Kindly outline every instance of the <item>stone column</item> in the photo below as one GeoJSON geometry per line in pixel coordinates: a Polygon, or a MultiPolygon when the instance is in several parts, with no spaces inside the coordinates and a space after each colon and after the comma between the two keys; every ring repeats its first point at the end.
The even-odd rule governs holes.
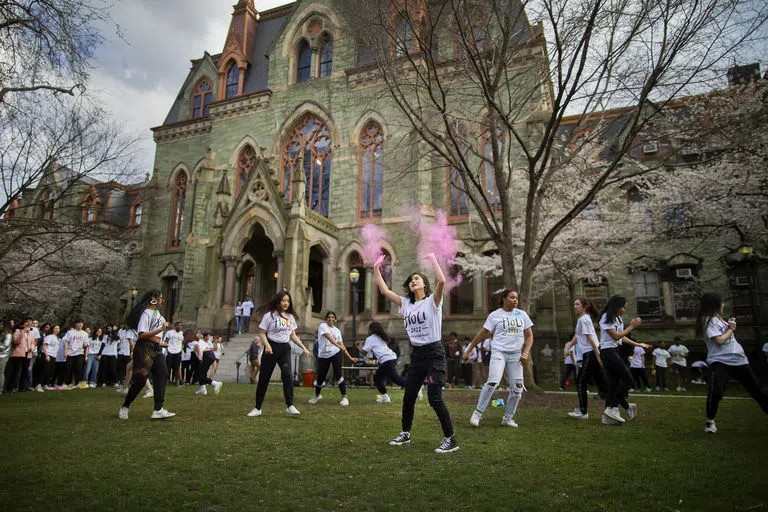
{"type": "Polygon", "coordinates": [[[225,265],[224,299],[224,306],[234,306],[235,302],[235,284],[236,276],[237,258],[232,256],[226,256],[221,258],[222,263],[225,265]]]}

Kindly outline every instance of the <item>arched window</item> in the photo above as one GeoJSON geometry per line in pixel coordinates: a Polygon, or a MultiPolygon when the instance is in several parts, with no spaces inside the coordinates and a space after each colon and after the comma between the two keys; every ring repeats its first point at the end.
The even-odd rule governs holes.
{"type": "Polygon", "coordinates": [[[213,90],[210,81],[207,79],[202,79],[194,90],[193,92],[192,107],[192,118],[194,119],[208,115],[209,111],[209,105],[213,100],[213,90]]]}
{"type": "MultiPolygon", "coordinates": [[[[380,268],[380,271],[385,282],[390,289],[392,288],[392,258],[388,251],[382,249],[382,254],[386,257],[384,263],[380,268]]],[[[378,287],[375,287],[376,291],[376,300],[375,304],[376,308],[376,313],[385,314],[390,312],[390,301],[378,289],[378,287]]]]}
{"type": "Polygon", "coordinates": [[[463,180],[457,168],[451,167],[448,172],[448,184],[449,206],[449,216],[465,216],[469,214],[468,200],[468,196],[464,186],[463,180]]]}
{"type": "Polygon", "coordinates": [[[298,44],[296,56],[297,64],[296,82],[301,83],[309,81],[311,77],[311,50],[309,44],[306,40],[302,39],[298,44]]]}
{"type": "Polygon", "coordinates": [[[383,167],[383,147],[384,135],[381,125],[372,121],[367,124],[361,133],[359,144],[359,159],[360,207],[359,214],[361,219],[381,217],[382,213],[383,167]]]}
{"type": "Polygon", "coordinates": [[[283,146],[281,167],[282,171],[281,184],[287,202],[291,202],[293,174],[299,161],[303,159],[303,168],[307,182],[305,199],[308,206],[314,211],[328,217],[329,207],[330,175],[331,167],[331,137],[329,129],[322,120],[312,115],[306,115],[295,125],[283,146]]]}
{"type": "Polygon", "coordinates": [[[405,55],[413,52],[414,35],[413,28],[410,21],[405,18],[401,18],[396,27],[395,55],[400,56],[405,55]]]}
{"type": "Polygon", "coordinates": [[[333,40],[331,34],[325,34],[322,42],[320,46],[319,57],[319,71],[318,76],[322,78],[330,76],[332,74],[333,66],[333,40]]]}
{"type": "Polygon", "coordinates": [[[226,98],[228,99],[233,97],[238,94],[239,77],[239,69],[236,63],[233,61],[229,68],[227,73],[226,90],[226,98]]]}
{"type": "Polygon", "coordinates": [[[183,171],[179,171],[174,181],[174,187],[172,195],[170,223],[169,248],[179,248],[181,243],[183,220],[185,200],[187,185],[187,174],[183,171]]]}
{"type": "Polygon", "coordinates": [[[347,275],[347,281],[349,288],[348,314],[352,314],[355,305],[355,314],[359,314],[365,310],[366,269],[363,260],[359,253],[355,251],[350,254],[348,260],[348,267],[350,272],[353,269],[357,269],[359,273],[359,278],[356,284],[351,283],[347,275]]]}
{"type": "Polygon", "coordinates": [[[95,222],[98,216],[100,204],[99,198],[94,187],[93,186],[81,204],[81,220],[88,223],[95,222]]]}
{"type": "Polygon", "coordinates": [[[131,208],[129,223],[129,226],[137,226],[141,225],[141,220],[142,216],[143,208],[141,201],[137,198],[137,200],[133,204],[131,208]]]}
{"type": "Polygon", "coordinates": [[[250,145],[246,145],[241,151],[238,157],[237,164],[237,171],[235,185],[235,200],[239,195],[239,194],[245,187],[249,174],[255,166],[256,160],[256,154],[254,149],[250,145]]]}

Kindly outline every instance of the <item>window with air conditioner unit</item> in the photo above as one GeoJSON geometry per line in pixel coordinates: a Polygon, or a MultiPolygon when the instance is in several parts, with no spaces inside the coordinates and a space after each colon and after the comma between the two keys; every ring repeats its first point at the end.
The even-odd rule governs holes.
{"type": "Polygon", "coordinates": [[[750,277],[748,276],[737,276],[734,278],[734,282],[735,286],[742,287],[749,287],[750,285],[750,277]]]}
{"type": "Polygon", "coordinates": [[[680,279],[690,279],[694,278],[693,269],[689,268],[677,268],[676,271],[676,277],[680,279]]]}
{"type": "Polygon", "coordinates": [[[642,144],[641,149],[643,154],[652,154],[658,152],[658,142],[654,141],[649,141],[651,142],[646,142],[642,144]]]}

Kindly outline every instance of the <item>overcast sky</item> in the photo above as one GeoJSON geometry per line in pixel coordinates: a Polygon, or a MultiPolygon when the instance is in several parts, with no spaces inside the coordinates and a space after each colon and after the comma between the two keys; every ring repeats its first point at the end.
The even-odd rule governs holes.
{"type": "MultiPolygon", "coordinates": [[[[200,58],[205,50],[214,55],[222,51],[235,0],[121,0],[114,5],[111,16],[122,31],[122,39],[115,34],[114,28],[105,31],[106,42],[95,54],[95,68],[88,89],[99,96],[117,119],[124,124],[127,131],[141,137],[136,159],[141,173],[152,171],[155,147],[150,128],[162,124],[190,69],[190,59],[200,58]]],[[[256,9],[262,11],[291,2],[285,0],[255,0],[256,9]]]]}

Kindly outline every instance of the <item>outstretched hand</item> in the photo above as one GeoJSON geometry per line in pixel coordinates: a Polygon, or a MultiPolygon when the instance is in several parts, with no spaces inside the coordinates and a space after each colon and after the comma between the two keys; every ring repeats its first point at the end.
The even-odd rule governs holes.
{"type": "Polygon", "coordinates": [[[374,264],[374,268],[379,269],[384,262],[386,258],[386,255],[383,255],[383,254],[379,256],[374,264]]]}

